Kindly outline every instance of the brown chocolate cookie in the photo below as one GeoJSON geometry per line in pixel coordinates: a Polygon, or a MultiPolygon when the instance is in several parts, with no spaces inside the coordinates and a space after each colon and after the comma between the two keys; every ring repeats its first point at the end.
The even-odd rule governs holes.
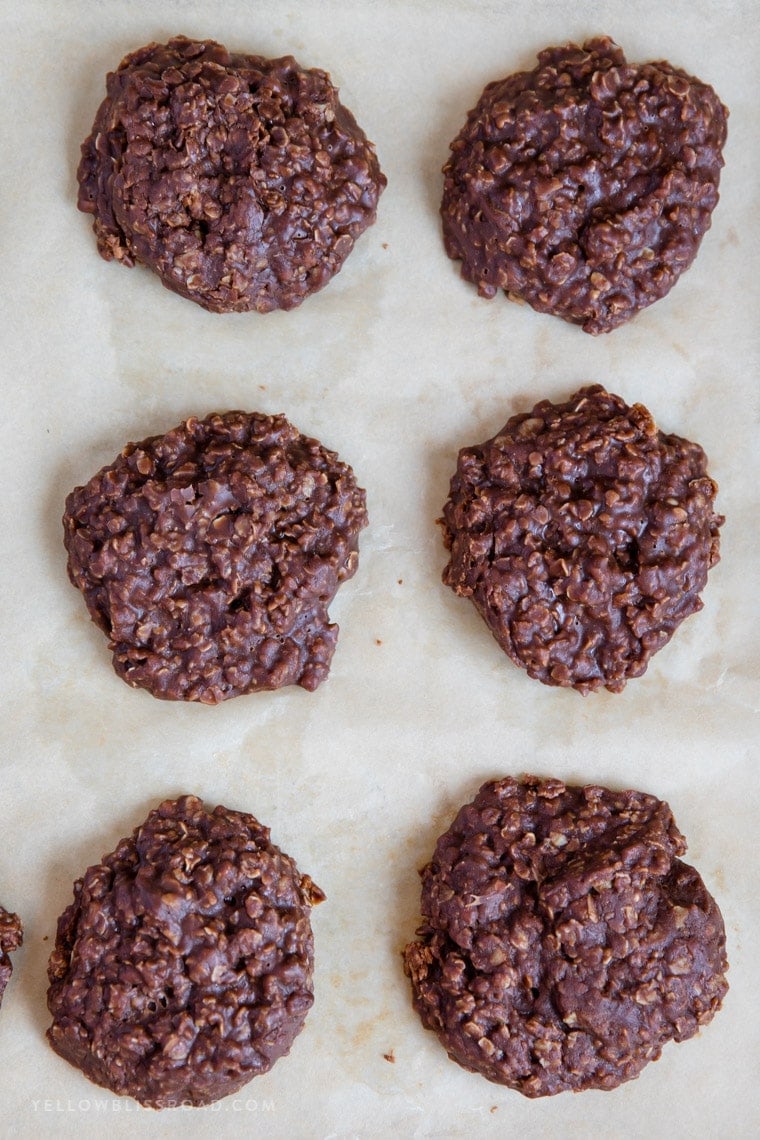
{"type": "Polygon", "coordinates": [[[218,807],[209,813],[195,796],[162,803],[135,832],[74,884],[74,901],[59,919],[55,949],[50,957],[48,1003],[54,1021],[47,1034],[53,1049],[96,1083],[154,1108],[207,1104],[236,1091],[287,1054],[312,1004],[313,943],[309,908],[325,897],[269,839],[269,831],[250,815],[218,807]]]}
{"type": "Polygon", "coordinates": [[[327,608],[342,581],[352,576],[358,563],[358,534],[367,522],[364,491],[357,486],[352,470],[318,442],[299,434],[283,416],[230,412],[200,420],[192,418],[166,434],[128,445],[116,460],[67,497],[64,522],[69,578],[82,592],[93,621],[108,635],[115,671],[131,685],[148,689],[155,697],[215,703],[240,694],[296,683],[312,691],[326,678],[337,639],[338,627],[329,623],[327,608]]]}
{"type": "Polygon", "coordinates": [[[599,787],[566,787],[561,781],[526,777],[522,783],[510,778],[485,784],[437,843],[433,859],[422,871],[422,928],[403,954],[416,1009],[426,1027],[436,1032],[451,1058],[466,1068],[532,1097],[591,1088],[610,1089],[637,1076],[669,1040],[683,1041],[712,1019],[727,991],[724,925],[718,908],[695,870],[679,860],[686,847],[666,803],[634,791],[615,792],[599,787]]]}
{"type": "Polygon", "coordinates": [[[218,43],[177,37],[163,45],[151,44],[128,55],[107,79],[107,94],[81,152],[79,209],[95,215],[94,227],[101,255],[131,267],[137,261],[155,270],[167,287],[214,312],[291,309],[322,287],[339,271],[359,235],[375,220],[378,198],[386,184],[373,148],[323,71],[302,69],[291,56],[273,60],[228,51],[218,43]]]}
{"type": "Polygon", "coordinates": [[[0,1004],[12,973],[13,967],[9,954],[21,947],[23,940],[23,929],[21,921],[17,914],[9,912],[0,906],[0,1004]]]}
{"type": "Polygon", "coordinates": [[[443,515],[444,544],[452,553],[442,579],[459,595],[471,598],[503,650],[532,677],[550,685],[571,686],[583,693],[603,687],[617,693],[629,678],[643,674],[652,655],[666,643],[680,623],[703,606],[699,595],[719,555],[719,528],[725,520],[712,511],[717,486],[707,475],[705,454],[698,445],[658,430],[646,407],[630,406],[598,385],[581,389],[565,403],[539,402],[530,412],[513,416],[496,436],[481,445],[461,449],[443,515]]]}
{"type": "Polygon", "coordinates": [[[462,262],[462,276],[476,285],[481,296],[492,298],[500,288],[541,312],[555,314],[593,334],[608,332],[666,294],[694,259],[716,204],[728,113],[712,88],[665,62],[629,65],[620,49],[607,37],[540,52],[537,68],[488,85],[452,147],[446,167],[441,211],[446,252],[462,262]]]}

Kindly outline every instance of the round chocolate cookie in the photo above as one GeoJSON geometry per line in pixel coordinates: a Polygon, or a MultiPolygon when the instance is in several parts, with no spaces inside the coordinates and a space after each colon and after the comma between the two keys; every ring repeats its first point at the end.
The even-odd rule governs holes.
{"type": "Polygon", "coordinates": [[[228,51],[218,43],[177,37],[162,45],[153,43],[130,54],[107,79],[107,93],[84,145],[78,173],[80,210],[95,215],[94,227],[101,256],[131,266],[137,261],[155,270],[167,287],[214,312],[291,309],[322,287],[340,270],[356,239],[375,220],[378,198],[386,184],[373,147],[339,98],[325,71],[302,69],[291,56],[273,60],[228,51]]]}
{"type": "Polygon", "coordinates": [[[491,298],[501,289],[541,312],[555,314],[593,334],[610,331],[653,302],[665,296],[694,259],[716,204],[728,113],[712,88],[665,62],[631,65],[614,42],[606,37],[541,52],[535,69],[488,85],[452,147],[445,174],[442,213],[445,248],[451,258],[462,260],[462,276],[478,286],[480,295],[491,298]]]}
{"type": "Polygon", "coordinates": [[[666,803],[634,791],[615,792],[599,787],[566,787],[561,781],[526,777],[522,783],[510,778],[485,784],[437,843],[433,859],[422,871],[422,926],[403,954],[416,1009],[426,1027],[436,1032],[451,1058],[462,1066],[531,1097],[591,1088],[610,1089],[637,1076],[669,1040],[683,1041],[712,1019],[727,991],[724,925],[718,908],[696,871],[678,858],[687,848],[666,803]]]}
{"type": "Polygon", "coordinates": [[[155,697],[215,703],[240,694],[296,683],[312,691],[326,678],[337,639],[337,626],[329,624],[327,608],[342,581],[353,576],[358,562],[358,534],[367,522],[364,491],[357,486],[352,470],[317,441],[300,435],[283,416],[230,412],[187,421],[166,434],[128,445],[116,460],[67,497],[64,524],[69,577],[82,592],[93,621],[108,635],[115,671],[131,685],[148,689],[155,697]]]}
{"type": "Polygon", "coordinates": [[[442,578],[459,596],[470,597],[503,650],[532,677],[550,685],[571,686],[584,694],[603,686],[617,693],[629,678],[643,674],[652,655],[666,644],[679,624],[702,606],[699,594],[719,556],[719,528],[724,520],[712,510],[717,487],[707,474],[705,453],[698,445],[658,430],[646,407],[630,406],[598,385],[581,389],[565,403],[539,402],[530,412],[513,416],[496,436],[481,445],[462,449],[443,514],[444,543],[452,554],[442,578]]]}
{"type": "Polygon", "coordinates": [[[135,832],[74,884],[74,901],[59,919],[55,949],[50,957],[48,1005],[54,1021],[47,1034],[53,1049],[96,1083],[154,1108],[207,1104],[236,1091],[287,1054],[312,1004],[313,942],[309,909],[325,896],[269,839],[269,831],[250,815],[218,807],[209,813],[195,796],[162,803],[135,832]]]}
{"type": "Polygon", "coordinates": [[[0,1004],[12,973],[13,967],[9,954],[21,947],[23,940],[23,929],[21,921],[17,914],[7,911],[0,906],[0,1004]]]}

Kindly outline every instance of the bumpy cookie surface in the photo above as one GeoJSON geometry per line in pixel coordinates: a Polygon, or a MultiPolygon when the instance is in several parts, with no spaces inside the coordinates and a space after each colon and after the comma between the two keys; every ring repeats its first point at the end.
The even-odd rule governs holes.
{"type": "Polygon", "coordinates": [[[128,55],[107,80],[107,94],[81,152],[79,209],[95,215],[94,228],[102,257],[130,266],[138,261],[155,270],[168,288],[215,312],[291,309],[324,285],[340,270],[357,237],[375,220],[378,198],[386,183],[372,147],[323,71],[302,69],[291,56],[273,60],[228,51],[218,43],[177,37],[163,45],[151,44],[128,55]]]}
{"type": "Polygon", "coordinates": [[[318,442],[299,434],[283,416],[230,412],[187,421],[166,434],[128,445],[116,460],[68,496],[63,521],[70,579],[82,592],[93,620],[108,636],[116,672],[131,685],[145,688],[157,697],[215,703],[240,694],[296,683],[312,691],[326,678],[337,639],[337,626],[329,624],[327,608],[341,582],[356,572],[358,535],[367,522],[364,491],[357,486],[352,470],[318,442]]]}
{"type": "Polygon", "coordinates": [[[540,402],[530,412],[513,416],[496,436],[481,445],[462,449],[443,514],[444,541],[451,554],[442,578],[459,596],[470,597],[505,653],[532,676],[549,685],[572,686],[583,694],[601,687],[620,692],[629,678],[643,674],[652,655],[666,643],[681,622],[703,606],[699,596],[719,555],[719,528],[724,519],[712,510],[717,488],[706,472],[706,456],[699,445],[658,430],[646,407],[627,404],[598,385],[582,389],[564,403],[540,402]]]}
{"type": "Polygon", "coordinates": [[[637,1076],[669,1040],[683,1041],[712,1019],[727,991],[724,925],[719,911],[696,871],[679,860],[686,846],[666,803],[634,791],[615,792],[599,787],[567,787],[559,781],[527,777],[522,783],[510,778],[485,784],[472,803],[462,808],[422,873],[422,926],[404,954],[415,1006],[425,1026],[435,1031],[453,1061],[530,1097],[591,1088],[609,1089],[637,1076]]]}
{"type": "Polygon", "coordinates": [[[21,947],[23,940],[23,928],[19,916],[0,907],[0,1004],[12,973],[13,967],[9,954],[21,947]]]}
{"type": "Polygon", "coordinates": [[[53,1048],[94,1082],[154,1108],[207,1104],[237,1090],[288,1052],[312,1004],[313,943],[309,908],[324,896],[269,839],[269,831],[252,816],[220,807],[208,812],[196,797],[188,796],[161,804],[135,832],[74,884],[74,901],[59,919],[56,946],[50,958],[48,1004],[54,1020],[47,1036],[53,1048]]]}
{"type": "Polygon", "coordinates": [[[487,298],[501,289],[542,312],[555,314],[593,334],[610,331],[667,293],[693,261],[716,204],[728,113],[711,87],[664,62],[632,65],[609,37],[542,51],[536,68],[488,85],[455,142],[446,167],[441,211],[445,245],[450,258],[462,260],[461,272],[487,298]]]}

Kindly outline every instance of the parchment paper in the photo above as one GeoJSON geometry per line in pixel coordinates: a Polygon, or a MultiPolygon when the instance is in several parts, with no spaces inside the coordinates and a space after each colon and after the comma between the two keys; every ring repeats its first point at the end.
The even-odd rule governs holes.
{"type": "Polygon", "coordinates": [[[27,933],[0,1016],[0,1134],[5,1136],[538,1137],[748,1137],[760,1131],[757,858],[758,601],[757,544],[758,430],[758,19],[752,0],[645,2],[347,2],[56,2],[1,0],[3,149],[0,281],[3,301],[2,584],[2,744],[0,902],[22,914],[27,933]],[[489,777],[526,771],[649,791],[669,801],[699,869],[722,907],[728,932],[731,988],[724,1009],[698,1039],[668,1047],[638,1080],[615,1091],[532,1102],[456,1067],[413,1013],[399,953],[417,925],[420,868],[455,811],[489,777]],[[342,629],[330,679],[316,694],[295,690],[241,698],[215,708],[161,703],[124,685],[112,671],[106,644],[66,577],[60,520],[65,495],[132,440],[166,430],[186,416],[235,407],[281,412],[350,461],[367,492],[372,524],[363,536],[359,571],[331,607],[342,629]],[[329,896],[315,913],[316,1004],[290,1056],[240,1094],[206,1110],[150,1112],[90,1084],[46,1046],[46,962],[74,879],[132,829],[164,797],[193,791],[208,801],[254,812],[329,896]],[[304,65],[326,67],[377,149],[389,182],[377,219],[331,286],[289,314],[215,316],[168,292],[145,269],[124,270],[97,257],[90,219],[75,210],[78,152],[103,95],[105,75],[129,49],[181,32],[270,56],[292,52],[304,65]],[[437,213],[447,148],[486,82],[531,65],[541,47],[603,33],[612,34],[633,61],[665,58],[712,83],[732,112],[720,203],[696,263],[666,300],[600,340],[502,299],[481,301],[443,253],[437,213]],[[445,556],[436,524],[459,447],[485,438],[539,397],[561,398],[592,380],[650,408],[662,428],[702,442],[720,487],[723,555],[704,592],[705,606],[622,694],[582,697],[533,682],[500,652],[473,609],[440,584],[445,556]]]}

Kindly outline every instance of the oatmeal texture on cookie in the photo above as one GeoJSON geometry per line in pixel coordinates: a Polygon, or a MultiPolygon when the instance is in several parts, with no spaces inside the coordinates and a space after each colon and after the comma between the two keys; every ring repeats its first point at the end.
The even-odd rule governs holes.
{"type": "Polygon", "coordinates": [[[13,966],[9,955],[20,947],[23,941],[23,928],[19,916],[0,907],[0,1004],[12,974],[13,966]]]}
{"type": "Polygon", "coordinates": [[[565,402],[540,401],[531,411],[513,416],[496,436],[480,445],[461,449],[442,518],[444,542],[451,555],[442,578],[458,595],[472,599],[501,648],[531,676],[549,685],[570,686],[584,694],[603,687],[616,692],[645,671],[652,655],[665,645],[683,620],[703,607],[700,597],[709,571],[719,559],[719,528],[724,520],[713,509],[717,486],[707,474],[707,460],[700,445],[660,431],[645,406],[629,405],[597,384],[581,389],[565,402]]]}
{"type": "Polygon", "coordinates": [[[234,1092],[289,1052],[313,1002],[313,942],[309,909],[325,897],[308,876],[301,875],[293,860],[270,842],[269,830],[248,814],[220,807],[210,811],[193,795],[162,803],[135,832],[74,884],[74,900],[59,919],[55,949],[50,957],[48,1005],[54,1020],[47,1036],[54,1050],[98,1084],[152,1108],[205,1105],[234,1092]]]}
{"type": "Polygon", "coordinates": [[[168,288],[215,312],[291,309],[327,283],[339,271],[361,233],[375,221],[378,199],[386,183],[373,148],[323,70],[304,69],[290,56],[274,60],[228,51],[218,43],[177,37],[164,44],[153,43],[128,55],[107,79],[107,95],[84,144],[78,173],[80,210],[93,214],[99,253],[129,267],[139,262],[155,270],[168,288]]]}
{"type": "Polygon", "coordinates": [[[534,1098],[567,1090],[610,1089],[637,1076],[647,1063],[657,1059],[665,1042],[688,1039],[711,1020],[727,992],[724,925],[718,907],[695,870],[680,860],[687,846],[666,803],[640,792],[565,786],[560,780],[506,778],[484,784],[473,802],[462,808],[422,872],[422,925],[403,955],[415,1006],[425,1026],[436,1033],[452,1059],[464,1067],[534,1098]]]}
{"type": "Polygon", "coordinates": [[[444,189],[441,210],[445,248],[450,257],[461,261],[461,275],[476,285],[481,296],[492,298],[500,290],[544,313],[554,314],[594,334],[609,332],[667,293],[695,258],[716,204],[728,113],[711,87],[664,61],[636,65],[627,62],[621,49],[608,37],[541,51],[536,68],[488,85],[451,148],[451,155],[444,168],[444,189]]]}
{"type": "Polygon", "coordinates": [[[63,526],[70,580],[83,593],[91,618],[108,636],[116,672],[132,686],[144,688],[159,698],[215,703],[240,694],[295,684],[312,691],[327,677],[339,628],[329,622],[328,607],[340,584],[353,575],[358,564],[358,534],[367,523],[364,491],[358,487],[351,468],[314,439],[301,435],[283,416],[231,412],[189,419],[168,433],[128,445],[119,457],[67,497],[63,526]]]}

